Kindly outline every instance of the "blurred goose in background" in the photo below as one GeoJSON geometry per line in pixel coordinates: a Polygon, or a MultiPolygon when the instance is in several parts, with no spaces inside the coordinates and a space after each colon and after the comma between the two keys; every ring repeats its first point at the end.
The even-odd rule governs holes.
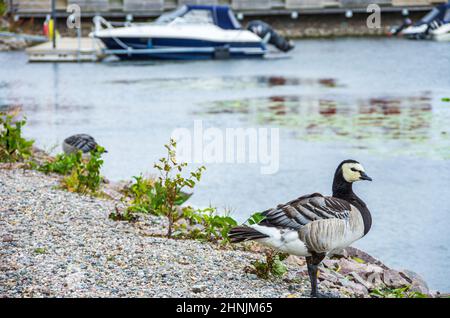
{"type": "MultiPolygon", "coordinates": [[[[83,154],[89,153],[91,151],[95,149],[98,144],[97,143],[93,137],[87,134],[77,134],[69,137],[64,140],[62,145],[64,153],[69,154],[74,153],[80,150],[81,150],[83,154]]],[[[105,152],[107,152],[106,149],[105,152]]]]}
{"type": "Polygon", "coordinates": [[[328,253],[346,247],[367,234],[371,227],[372,221],[370,212],[366,205],[353,191],[352,186],[354,182],[362,180],[372,181],[360,163],[354,160],[344,160],[338,167],[335,173],[332,189],[333,193],[332,197],[327,196],[317,193],[300,197],[294,200],[263,212],[264,219],[257,224],[234,227],[230,230],[229,237],[232,243],[254,240],[282,252],[306,257],[307,267],[311,285],[311,297],[327,297],[317,291],[317,278],[318,266],[328,253]]]}

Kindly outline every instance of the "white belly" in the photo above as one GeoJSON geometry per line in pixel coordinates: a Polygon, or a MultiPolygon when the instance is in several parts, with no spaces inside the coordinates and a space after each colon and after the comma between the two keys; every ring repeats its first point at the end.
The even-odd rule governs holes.
{"type": "Polygon", "coordinates": [[[294,255],[301,256],[309,256],[310,254],[307,249],[304,243],[299,239],[298,232],[293,230],[282,230],[272,227],[268,227],[257,225],[250,225],[254,228],[260,232],[269,236],[268,238],[258,239],[257,241],[262,244],[270,247],[278,251],[294,255]]]}

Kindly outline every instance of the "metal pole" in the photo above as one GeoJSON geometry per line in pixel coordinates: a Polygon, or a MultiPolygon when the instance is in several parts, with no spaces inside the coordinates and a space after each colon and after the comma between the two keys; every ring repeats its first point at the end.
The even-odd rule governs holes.
{"type": "Polygon", "coordinates": [[[53,49],[57,48],[56,47],[56,0],[52,0],[52,11],[53,29],[52,39],[53,49]]]}

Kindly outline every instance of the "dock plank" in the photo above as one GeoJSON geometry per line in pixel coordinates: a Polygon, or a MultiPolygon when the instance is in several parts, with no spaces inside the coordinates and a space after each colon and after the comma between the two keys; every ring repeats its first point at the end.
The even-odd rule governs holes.
{"type": "Polygon", "coordinates": [[[26,52],[27,52],[30,62],[76,62],[81,61],[85,62],[90,61],[96,61],[102,58],[102,48],[104,48],[103,44],[97,39],[85,38],[81,38],[80,41],[76,38],[69,38],[63,37],[56,40],[56,48],[54,49],[51,41],[46,42],[32,47],[27,48],[26,52]]]}

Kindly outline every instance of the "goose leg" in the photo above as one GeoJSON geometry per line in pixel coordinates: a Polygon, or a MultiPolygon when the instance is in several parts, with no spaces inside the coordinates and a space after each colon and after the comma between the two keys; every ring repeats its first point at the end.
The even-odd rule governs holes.
{"type": "Polygon", "coordinates": [[[317,280],[318,266],[322,260],[323,260],[326,254],[324,253],[312,253],[312,255],[307,257],[306,258],[308,272],[311,284],[311,297],[320,297],[320,294],[318,293],[317,280]]]}

